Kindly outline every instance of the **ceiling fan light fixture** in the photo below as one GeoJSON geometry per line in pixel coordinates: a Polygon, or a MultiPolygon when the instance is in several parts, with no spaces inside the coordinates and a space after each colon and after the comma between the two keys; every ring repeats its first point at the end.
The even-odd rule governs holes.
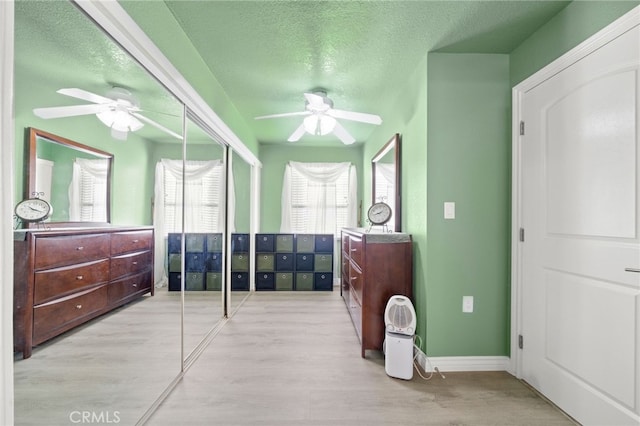
{"type": "MultiPolygon", "coordinates": [[[[136,131],[142,128],[143,124],[130,115],[128,111],[124,109],[115,108],[95,114],[101,122],[114,131],[120,133],[126,133],[129,131],[136,131]]],[[[117,137],[117,139],[122,139],[121,137],[117,137]]],[[[112,133],[115,138],[115,133],[112,133]]]]}
{"type": "Polygon", "coordinates": [[[304,119],[304,128],[306,132],[314,135],[325,135],[331,133],[334,129],[336,125],[336,119],[332,117],[326,115],[320,114],[312,114],[304,119]]]}

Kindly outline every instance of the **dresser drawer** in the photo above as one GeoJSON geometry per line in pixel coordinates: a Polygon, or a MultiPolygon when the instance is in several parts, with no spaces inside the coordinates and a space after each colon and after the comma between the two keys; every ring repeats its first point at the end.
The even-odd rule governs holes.
{"type": "Polygon", "coordinates": [[[114,280],[124,276],[141,272],[148,270],[152,266],[151,252],[149,251],[142,252],[123,255],[111,258],[110,279],[114,280]]]}
{"type": "Polygon", "coordinates": [[[109,259],[103,259],[97,261],[70,266],[44,270],[35,273],[34,284],[34,306],[66,295],[90,286],[109,281],[109,259]]]}
{"type": "Polygon", "coordinates": [[[351,236],[349,236],[349,248],[348,255],[353,261],[359,265],[362,265],[363,257],[363,248],[362,239],[351,236]]]}
{"type": "Polygon", "coordinates": [[[353,291],[351,291],[348,298],[348,304],[347,306],[353,322],[358,338],[362,343],[362,306],[359,300],[354,295],[353,291]]]}
{"type": "Polygon", "coordinates": [[[107,286],[103,285],[92,289],[77,293],[71,296],[38,306],[34,307],[33,328],[33,343],[37,344],[57,334],[82,322],[84,318],[103,310],[107,305],[107,286]]]}
{"type": "Polygon", "coordinates": [[[149,250],[152,246],[152,236],[153,234],[151,230],[143,230],[139,231],[121,232],[112,234],[111,241],[111,254],[114,255],[138,251],[149,250]]]}
{"type": "Polygon", "coordinates": [[[37,238],[35,244],[35,264],[34,266],[36,270],[91,261],[109,257],[110,251],[110,239],[108,234],[94,234],[90,235],[60,236],[44,237],[37,238]]]}
{"type": "Polygon", "coordinates": [[[350,289],[351,289],[352,295],[356,297],[360,304],[363,299],[363,276],[359,269],[352,263],[350,263],[349,268],[349,272],[348,276],[350,289]]]}
{"type": "Polygon", "coordinates": [[[115,281],[109,284],[108,289],[108,296],[109,304],[114,304],[133,295],[150,291],[152,283],[151,282],[151,271],[148,271],[115,281]]]}

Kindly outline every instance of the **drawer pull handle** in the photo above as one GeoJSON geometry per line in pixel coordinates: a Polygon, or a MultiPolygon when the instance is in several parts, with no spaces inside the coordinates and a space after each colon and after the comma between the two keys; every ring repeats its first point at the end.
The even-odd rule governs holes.
{"type": "Polygon", "coordinates": [[[352,281],[357,279],[357,277],[350,277],[351,282],[352,281]]]}
{"type": "Polygon", "coordinates": [[[81,304],[77,304],[79,305],[76,305],[76,309],[82,309],[82,305],[81,304]]]}
{"type": "Polygon", "coordinates": [[[133,283],[132,286],[135,287],[133,288],[138,287],[137,283],[133,283]]]}
{"type": "Polygon", "coordinates": [[[132,263],[133,265],[137,265],[139,263],[137,261],[133,261],[132,263]]]}
{"type": "Polygon", "coordinates": [[[628,272],[640,273],[640,269],[634,268],[625,268],[625,271],[628,272]]]}
{"type": "Polygon", "coordinates": [[[83,280],[84,276],[83,278],[83,275],[78,275],[77,277],[76,275],[76,280],[83,280]]]}
{"type": "Polygon", "coordinates": [[[134,244],[139,242],[139,240],[138,239],[134,239],[133,241],[132,239],[132,243],[134,243],[134,244]]]}
{"type": "Polygon", "coordinates": [[[84,248],[83,246],[79,246],[75,249],[78,251],[82,251],[84,248]]]}
{"type": "Polygon", "coordinates": [[[355,248],[350,249],[351,252],[355,252],[358,250],[355,248]]]}

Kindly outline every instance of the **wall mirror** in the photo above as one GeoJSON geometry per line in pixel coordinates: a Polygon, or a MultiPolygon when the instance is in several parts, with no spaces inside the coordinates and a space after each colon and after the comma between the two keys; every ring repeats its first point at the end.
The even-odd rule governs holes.
{"type": "Polygon", "coordinates": [[[391,207],[392,211],[391,219],[387,225],[390,231],[395,232],[401,232],[401,181],[400,146],[400,134],[395,134],[377,153],[372,159],[371,165],[372,171],[372,203],[379,202],[385,202],[391,207]]]}
{"type": "Polygon", "coordinates": [[[109,223],[111,206],[111,177],[113,158],[112,154],[33,127],[28,129],[28,158],[25,166],[26,180],[24,197],[27,198],[35,195],[48,201],[52,206],[53,212],[48,225],[59,225],[74,222],[109,223]],[[83,192],[91,194],[91,200],[83,200],[83,192]]]}
{"type": "MultiPolygon", "coordinates": [[[[31,166],[24,129],[37,128],[84,145],[84,150],[112,154],[109,222],[114,226],[153,225],[154,169],[157,159],[170,157],[182,160],[182,135],[184,107],[175,97],[70,1],[36,2],[19,1],[15,3],[15,72],[14,85],[16,137],[15,162],[15,194],[19,199],[31,184],[32,173],[23,172],[23,165],[31,166]],[[136,96],[147,117],[176,133],[179,139],[146,123],[142,129],[129,133],[126,140],[113,139],[109,129],[93,114],[44,120],[34,115],[33,108],[76,105],[84,102],[56,93],[60,88],[77,88],[104,95],[112,86],[125,87],[136,96]]],[[[76,412],[85,411],[103,415],[114,423],[133,425],[144,416],[157,399],[181,372],[182,304],[180,291],[172,295],[163,287],[156,287],[155,296],[147,295],[37,346],[31,358],[24,360],[19,352],[14,357],[14,407],[16,424],[71,424],[79,422],[76,412]]],[[[65,209],[52,199],[54,213],[65,209]]]]}

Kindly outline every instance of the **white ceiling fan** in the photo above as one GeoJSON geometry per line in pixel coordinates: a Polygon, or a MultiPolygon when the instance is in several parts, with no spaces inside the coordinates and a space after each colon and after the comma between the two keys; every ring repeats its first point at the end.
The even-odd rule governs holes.
{"type": "Polygon", "coordinates": [[[111,134],[115,139],[126,140],[129,131],[137,131],[144,126],[143,122],[147,123],[182,141],[181,136],[156,122],[140,114],[139,103],[130,92],[122,88],[114,87],[104,96],[98,95],[79,88],[64,88],[57,91],[57,93],[91,102],[90,104],[54,107],[36,108],[33,111],[36,116],[45,119],[59,118],[95,114],[99,120],[111,129],[111,134]]]}
{"type": "Polygon", "coordinates": [[[333,101],[327,97],[326,93],[318,91],[313,93],[304,93],[305,99],[305,111],[277,114],[255,117],[256,120],[263,119],[293,116],[307,116],[302,123],[291,135],[287,140],[290,142],[296,142],[306,133],[317,135],[325,135],[332,132],[345,144],[351,144],[355,142],[355,138],[336,120],[341,119],[360,122],[377,125],[381,124],[382,120],[378,115],[363,113],[340,110],[333,108],[333,101]]]}

